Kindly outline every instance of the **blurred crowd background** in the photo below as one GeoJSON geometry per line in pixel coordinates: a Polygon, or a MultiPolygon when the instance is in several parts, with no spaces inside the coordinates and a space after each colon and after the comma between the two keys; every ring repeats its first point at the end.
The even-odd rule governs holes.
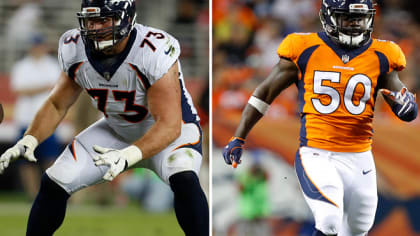
{"type": "MultiPolygon", "coordinates": [[[[80,11],[81,0],[64,1],[50,0],[0,0],[0,102],[5,110],[5,120],[0,126],[0,154],[16,142],[55,83],[60,72],[57,59],[58,38],[67,30],[79,27],[76,12],[80,11]]],[[[200,116],[205,138],[203,144],[204,155],[200,179],[207,195],[209,187],[208,145],[209,71],[209,2],[205,0],[155,0],[153,1],[136,1],[137,9],[137,22],[146,25],[164,30],[176,37],[180,41],[182,51],[180,59],[187,87],[192,96],[200,116]]],[[[36,154],[40,161],[34,164],[23,161],[12,164],[0,178],[0,196],[14,194],[28,203],[32,202],[38,190],[39,178],[41,174],[55,159],[64,147],[71,141],[72,137],[102,116],[91,106],[90,98],[86,95],[82,95],[57,130],[53,141],[44,148],[48,151],[36,154]],[[44,162],[41,156],[47,156],[44,162]]],[[[172,191],[151,172],[147,170],[135,170],[127,173],[111,183],[97,186],[77,193],[70,199],[73,204],[91,203],[105,205],[111,204],[121,206],[134,202],[139,203],[141,208],[153,212],[172,211],[172,191]]],[[[0,202],[0,209],[7,205],[8,197],[0,202]]]]}
{"type": "MultiPolygon", "coordinates": [[[[268,74],[272,68],[279,60],[276,51],[283,38],[288,34],[294,32],[318,32],[323,30],[318,15],[322,0],[213,0],[212,4],[213,62],[212,95],[213,121],[212,172],[213,190],[213,231],[215,236],[234,235],[311,235],[313,227],[313,219],[300,191],[293,166],[294,155],[298,147],[299,123],[297,111],[297,88],[293,85],[287,89],[273,102],[268,113],[254,128],[247,139],[241,165],[236,170],[225,164],[221,152],[239,123],[241,112],[253,90],[268,74]]],[[[379,202],[374,228],[369,235],[377,236],[398,235],[420,235],[420,186],[418,182],[420,176],[420,151],[419,144],[420,118],[408,124],[400,122],[378,96],[375,112],[373,151],[376,162],[378,178],[379,202]]],[[[373,37],[393,41],[400,45],[407,58],[407,68],[400,74],[400,78],[414,94],[420,91],[420,18],[418,12],[420,1],[398,0],[382,0],[377,2],[373,37]]]]}

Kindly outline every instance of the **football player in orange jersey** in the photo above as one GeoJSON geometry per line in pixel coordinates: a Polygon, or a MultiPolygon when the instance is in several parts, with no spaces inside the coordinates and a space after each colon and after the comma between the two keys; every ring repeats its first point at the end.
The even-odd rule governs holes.
{"type": "Polygon", "coordinates": [[[399,46],[392,42],[371,38],[375,10],[371,0],[323,0],[320,12],[320,17],[324,31],[317,33],[294,33],[286,37],[277,50],[280,60],[269,75],[255,90],[243,112],[240,123],[234,135],[224,150],[223,155],[226,163],[235,167],[239,164],[243,145],[250,130],[265,113],[275,98],[286,88],[293,84],[298,87],[299,108],[301,123],[300,146],[295,159],[295,168],[304,197],[314,215],[316,229],[313,235],[366,235],[373,225],[377,204],[376,171],[371,151],[373,110],[377,94],[381,92],[395,114],[403,121],[411,121],[416,118],[418,108],[413,94],[408,91],[399,79],[397,71],[403,70],[406,64],[405,57],[399,46]]]}

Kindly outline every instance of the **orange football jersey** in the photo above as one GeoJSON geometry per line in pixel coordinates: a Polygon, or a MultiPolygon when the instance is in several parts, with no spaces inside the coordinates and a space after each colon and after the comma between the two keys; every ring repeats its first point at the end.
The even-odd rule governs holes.
{"type": "Polygon", "coordinates": [[[301,115],[301,123],[300,140],[301,146],[308,146],[338,152],[363,152],[371,149],[373,131],[372,127],[373,111],[376,97],[378,90],[377,86],[380,75],[388,73],[394,70],[402,70],[406,64],[405,56],[398,45],[389,41],[374,39],[362,47],[350,50],[341,48],[334,43],[323,31],[319,33],[296,33],[288,35],[279,46],[277,52],[280,57],[287,58],[293,61],[300,70],[298,83],[299,111],[301,115]]]}

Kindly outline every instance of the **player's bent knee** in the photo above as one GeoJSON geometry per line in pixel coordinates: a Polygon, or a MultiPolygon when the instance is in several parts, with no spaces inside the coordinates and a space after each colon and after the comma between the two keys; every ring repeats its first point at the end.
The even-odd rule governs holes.
{"type": "Polygon", "coordinates": [[[171,153],[164,163],[167,173],[166,174],[165,181],[168,181],[170,177],[178,173],[188,171],[192,171],[198,176],[202,157],[200,153],[193,149],[189,148],[181,148],[171,153]]]}
{"type": "Polygon", "coordinates": [[[317,229],[326,235],[337,235],[339,230],[341,226],[342,221],[341,217],[340,217],[336,215],[328,215],[319,221],[321,222],[317,222],[316,225],[317,229]]]}
{"type": "Polygon", "coordinates": [[[349,215],[348,222],[347,222],[352,235],[359,236],[363,236],[367,234],[367,233],[372,227],[374,223],[377,203],[377,194],[373,195],[364,195],[359,202],[359,207],[356,213],[349,215]]]}
{"type": "Polygon", "coordinates": [[[350,226],[351,231],[352,235],[357,236],[363,236],[367,235],[368,232],[371,228],[373,224],[373,222],[371,223],[364,222],[360,222],[360,224],[358,224],[350,226]]]}

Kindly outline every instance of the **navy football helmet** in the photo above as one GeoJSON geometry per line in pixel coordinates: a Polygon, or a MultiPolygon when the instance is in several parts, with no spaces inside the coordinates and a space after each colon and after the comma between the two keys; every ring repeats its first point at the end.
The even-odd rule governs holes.
{"type": "Polygon", "coordinates": [[[328,36],[334,41],[342,46],[353,48],[362,46],[370,40],[373,27],[374,16],[376,12],[374,5],[371,0],[323,0],[319,15],[323,27],[328,36]]]}
{"type": "Polygon", "coordinates": [[[100,51],[110,49],[124,38],[127,37],[133,28],[135,21],[136,15],[135,0],[82,0],[81,9],[77,14],[79,21],[81,35],[86,47],[90,50],[100,51]],[[89,29],[88,25],[90,21],[107,19],[108,18],[112,18],[112,26],[99,29],[89,29]]]}

